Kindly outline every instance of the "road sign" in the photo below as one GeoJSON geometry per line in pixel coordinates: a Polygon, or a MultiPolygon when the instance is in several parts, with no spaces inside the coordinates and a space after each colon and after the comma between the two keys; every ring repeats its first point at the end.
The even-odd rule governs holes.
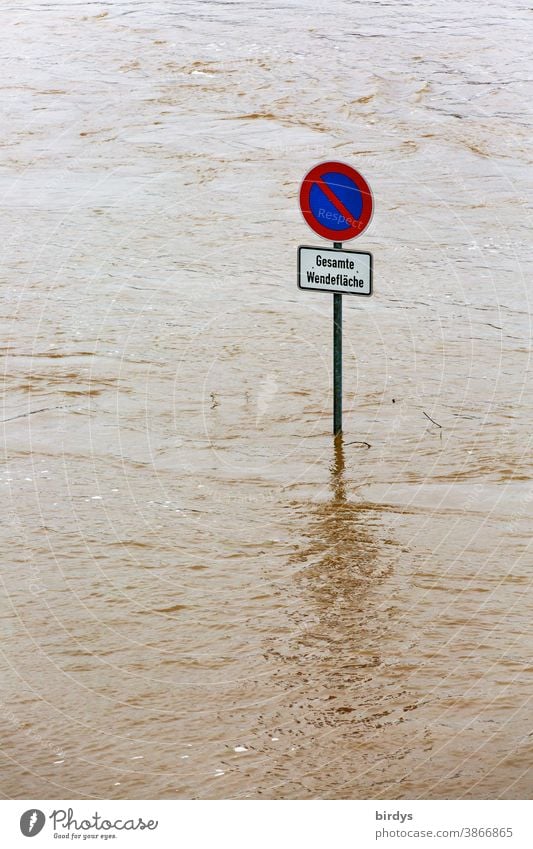
{"type": "Polygon", "coordinates": [[[372,255],[367,252],[329,248],[315,248],[301,245],[298,249],[298,286],[302,289],[342,294],[368,295],[372,295],[372,255]]]}
{"type": "Polygon", "coordinates": [[[362,175],[352,167],[340,162],[330,161],[319,164],[311,169],[305,177],[300,190],[300,208],[307,223],[318,235],[333,241],[344,242],[361,235],[371,220],[373,205],[371,190],[362,175]]]}

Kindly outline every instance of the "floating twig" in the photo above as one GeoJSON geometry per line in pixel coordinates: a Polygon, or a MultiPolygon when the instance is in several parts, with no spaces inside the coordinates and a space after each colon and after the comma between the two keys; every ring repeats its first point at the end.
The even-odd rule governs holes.
{"type": "Polygon", "coordinates": [[[442,425],[441,425],[437,422],[430,416],[424,411],[423,412],[423,413],[431,422],[437,426],[437,427],[442,428],[442,425]]]}
{"type": "Polygon", "coordinates": [[[74,407],[79,406],[79,404],[72,404],[68,405],[58,405],[49,407],[41,408],[24,413],[19,414],[6,419],[0,420],[0,423],[4,423],[16,420],[17,419],[28,417],[35,414],[48,411],[62,409],[66,409],[74,407]]]}

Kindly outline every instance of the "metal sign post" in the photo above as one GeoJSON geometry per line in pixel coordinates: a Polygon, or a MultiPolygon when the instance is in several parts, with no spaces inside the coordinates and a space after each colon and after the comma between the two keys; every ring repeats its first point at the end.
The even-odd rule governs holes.
{"type": "Polygon", "coordinates": [[[335,436],[342,435],[342,294],[352,294],[368,296],[372,294],[372,256],[367,252],[343,250],[343,243],[335,239],[350,240],[362,234],[371,220],[373,209],[373,201],[370,189],[364,177],[349,165],[337,162],[324,162],[312,168],[305,177],[301,185],[299,198],[301,211],[307,223],[318,235],[333,241],[333,249],[302,246],[298,248],[298,286],[302,289],[331,292],[333,296],[333,432],[335,436]]]}
{"type": "MultiPolygon", "coordinates": [[[[333,293],[333,429],[334,435],[342,433],[342,294],[338,293],[333,293]]],[[[338,242],[333,243],[335,249],[342,249],[342,243],[338,242]]]]}

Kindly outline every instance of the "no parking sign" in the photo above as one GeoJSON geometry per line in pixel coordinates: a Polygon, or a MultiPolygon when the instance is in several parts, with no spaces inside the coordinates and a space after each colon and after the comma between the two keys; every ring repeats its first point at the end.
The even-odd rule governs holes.
{"type": "Polygon", "coordinates": [[[340,242],[348,241],[360,235],[366,228],[371,220],[373,209],[373,200],[371,191],[365,179],[357,170],[346,164],[329,160],[314,167],[304,177],[300,191],[300,208],[307,223],[318,235],[330,240],[340,242]]]}

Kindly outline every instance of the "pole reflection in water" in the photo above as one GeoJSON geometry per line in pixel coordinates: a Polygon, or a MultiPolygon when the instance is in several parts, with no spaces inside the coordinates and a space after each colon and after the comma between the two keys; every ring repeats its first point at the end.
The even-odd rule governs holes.
{"type": "Polygon", "coordinates": [[[331,499],[314,507],[309,532],[310,544],[302,556],[308,563],[307,567],[301,574],[301,580],[320,620],[321,628],[327,625],[327,632],[323,635],[329,640],[338,637],[348,652],[361,650],[360,636],[367,629],[368,597],[374,588],[386,576],[388,569],[379,559],[379,544],[372,532],[376,519],[373,506],[360,501],[351,500],[347,493],[345,452],[342,435],[338,435],[334,441],[334,449],[331,467],[331,499]],[[358,633],[359,637],[355,643],[350,640],[358,633]]]}
{"type": "Polygon", "coordinates": [[[327,502],[303,507],[309,523],[308,544],[296,557],[303,564],[297,576],[299,602],[295,616],[298,625],[297,634],[290,641],[283,661],[294,667],[288,677],[285,666],[280,671],[286,681],[298,682],[292,707],[301,743],[294,757],[302,758],[301,781],[280,786],[280,794],[305,796],[305,788],[314,785],[316,790],[317,771],[333,797],[350,796],[358,792],[359,776],[373,767],[376,753],[375,737],[385,726],[398,723],[398,718],[388,703],[398,696],[398,681],[384,673],[383,647],[392,631],[393,609],[384,599],[383,584],[393,572],[392,558],[384,552],[378,535],[381,519],[377,506],[352,500],[346,474],[345,449],[341,434],[334,441],[330,483],[331,497],[327,502]],[[332,758],[324,760],[328,750],[332,758]]]}

